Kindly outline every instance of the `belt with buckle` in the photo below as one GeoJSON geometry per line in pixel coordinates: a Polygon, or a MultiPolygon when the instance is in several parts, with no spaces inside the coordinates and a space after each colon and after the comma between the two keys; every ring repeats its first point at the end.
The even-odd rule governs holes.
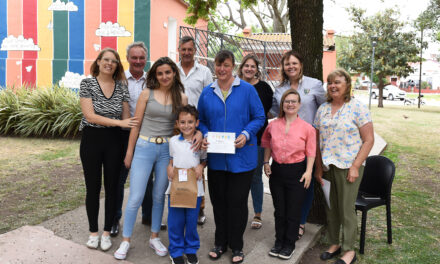
{"type": "Polygon", "coordinates": [[[155,143],[155,144],[159,144],[168,143],[170,139],[169,137],[147,137],[140,135],[139,137],[148,142],[155,143]]]}

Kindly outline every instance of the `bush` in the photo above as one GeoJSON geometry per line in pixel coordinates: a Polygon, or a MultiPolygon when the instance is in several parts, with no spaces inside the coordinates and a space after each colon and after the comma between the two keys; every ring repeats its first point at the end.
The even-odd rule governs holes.
{"type": "Polygon", "coordinates": [[[28,89],[20,89],[16,92],[13,91],[13,89],[5,89],[0,91],[0,134],[5,134],[14,133],[16,127],[18,123],[18,118],[17,116],[22,103],[28,95],[28,89]]]}
{"type": "Polygon", "coordinates": [[[5,134],[12,133],[23,136],[63,136],[61,137],[75,136],[78,131],[82,116],[78,95],[68,88],[56,86],[52,88],[38,88],[30,90],[26,88],[20,89],[15,92],[11,89],[6,89],[0,92],[0,133],[5,134]]]}

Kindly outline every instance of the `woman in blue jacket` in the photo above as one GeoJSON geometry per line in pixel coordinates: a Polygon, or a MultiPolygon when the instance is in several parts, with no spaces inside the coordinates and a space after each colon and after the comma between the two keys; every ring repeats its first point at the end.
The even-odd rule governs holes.
{"type": "MultiPolygon", "coordinates": [[[[260,128],[264,125],[265,117],[264,109],[255,88],[251,85],[232,75],[235,63],[232,52],[223,49],[215,57],[215,73],[218,79],[203,90],[198,103],[200,122],[199,128],[205,136],[208,131],[217,132],[232,132],[236,134],[235,147],[235,154],[228,154],[208,153],[208,185],[211,202],[213,206],[214,218],[216,227],[215,236],[215,245],[209,254],[210,259],[219,259],[229,246],[232,251],[232,263],[240,263],[244,261],[243,246],[243,237],[248,217],[248,209],[247,202],[252,180],[253,172],[257,165],[257,139],[256,135],[260,128]]],[[[202,145],[206,148],[208,144],[206,137],[202,145]]]]}

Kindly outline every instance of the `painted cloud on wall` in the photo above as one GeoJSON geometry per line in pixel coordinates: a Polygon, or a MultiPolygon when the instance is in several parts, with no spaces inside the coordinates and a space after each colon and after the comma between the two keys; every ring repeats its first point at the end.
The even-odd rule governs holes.
{"type": "Polygon", "coordinates": [[[72,2],[70,2],[70,1],[66,3],[59,0],[56,0],[56,2],[54,2],[49,6],[48,10],[53,11],[78,11],[78,7],[72,2]]]}
{"type": "Polygon", "coordinates": [[[14,37],[13,34],[2,40],[1,48],[0,50],[5,50],[3,51],[10,50],[8,51],[17,50],[37,51],[41,51],[39,46],[34,44],[34,42],[32,38],[26,39],[21,35],[17,36],[19,37],[14,37]]]}
{"type": "Polygon", "coordinates": [[[110,21],[105,22],[107,23],[101,23],[99,27],[96,31],[96,35],[99,36],[103,36],[122,37],[127,37],[132,36],[130,32],[126,30],[124,26],[120,26],[118,23],[114,23],[114,24],[110,21]]]}
{"type": "Polygon", "coordinates": [[[87,76],[78,74],[79,73],[75,73],[68,71],[64,75],[59,82],[59,85],[62,86],[70,88],[80,88],[80,84],[82,80],[86,78],[91,77],[91,75],[87,76]]]}

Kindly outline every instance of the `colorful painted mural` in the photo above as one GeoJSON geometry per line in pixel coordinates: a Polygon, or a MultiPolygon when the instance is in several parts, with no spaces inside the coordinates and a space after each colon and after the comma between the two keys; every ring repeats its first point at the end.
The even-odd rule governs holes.
{"type": "MultiPolygon", "coordinates": [[[[109,47],[116,49],[124,60],[126,46],[133,41],[144,41],[149,48],[150,44],[150,13],[151,1],[147,0],[0,0],[0,86],[17,86],[26,85],[49,86],[60,82],[72,88],[79,87],[80,80],[89,74],[90,65],[102,48],[109,47]]],[[[127,63],[123,61],[125,68],[127,63]]]]}

